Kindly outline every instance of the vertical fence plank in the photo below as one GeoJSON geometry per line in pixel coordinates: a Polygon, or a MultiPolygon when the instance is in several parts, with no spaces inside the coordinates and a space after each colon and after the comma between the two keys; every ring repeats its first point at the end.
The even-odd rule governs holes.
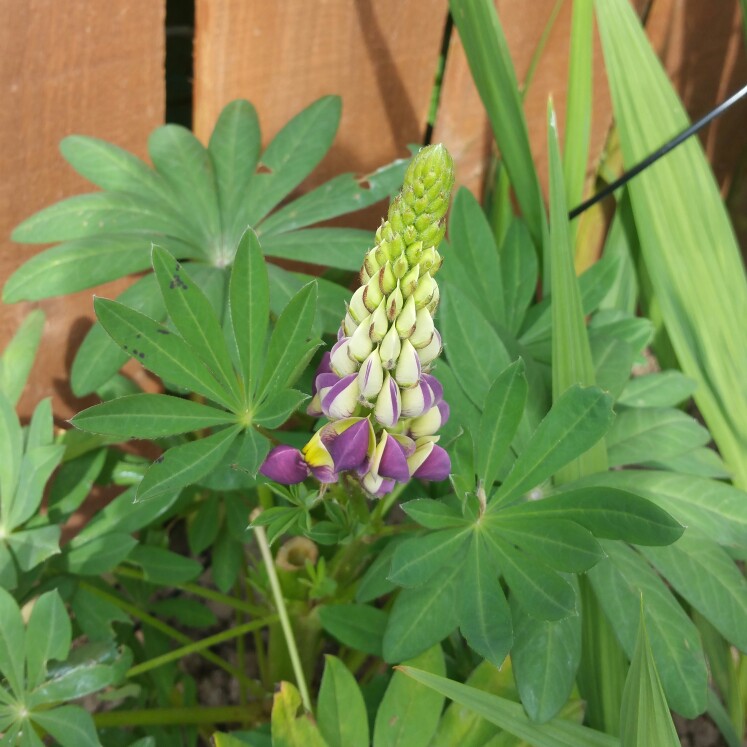
{"type": "MultiPolygon", "coordinates": [[[[206,141],[222,106],[238,97],[250,99],[258,111],[265,144],[294,113],[324,94],[342,95],[343,111],[340,130],[331,151],[306,186],[344,171],[366,173],[395,158],[407,155],[406,144],[422,142],[447,10],[447,0],[330,0],[308,3],[286,0],[268,3],[239,0],[197,0],[196,13],[194,105],[195,133],[206,141]]],[[[372,225],[370,216],[362,225],[372,225]]]]}
{"type": "MultiPolygon", "coordinates": [[[[40,248],[13,244],[8,237],[13,227],[31,214],[61,198],[92,189],[65,164],[58,151],[58,142],[66,135],[76,133],[102,137],[144,155],[148,131],[162,122],[164,106],[164,0],[121,0],[115,3],[98,0],[80,3],[51,0],[0,0],[0,89],[4,103],[0,110],[0,155],[3,177],[0,187],[0,281],[4,283],[11,273],[40,248]]],[[[42,349],[20,408],[26,415],[38,399],[53,394],[56,415],[66,418],[78,408],[66,384],[72,352],[91,322],[91,291],[41,303],[47,317],[42,349]]],[[[6,344],[31,306],[25,303],[0,307],[0,348],[6,344]]]]}

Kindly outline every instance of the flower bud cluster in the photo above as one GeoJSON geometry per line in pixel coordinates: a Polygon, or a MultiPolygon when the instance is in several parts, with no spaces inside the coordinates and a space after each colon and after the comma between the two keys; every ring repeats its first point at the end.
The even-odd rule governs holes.
{"type": "Polygon", "coordinates": [[[405,175],[403,189],[390,205],[388,216],[376,233],[376,244],[366,255],[361,272],[361,285],[352,296],[332,350],[324,356],[315,378],[309,413],[330,419],[299,453],[289,447],[274,448],[259,471],[278,482],[299,482],[310,474],[323,482],[336,482],[341,471],[354,471],[369,494],[382,495],[413,476],[437,481],[446,477],[451,467],[446,452],[436,444],[438,430],[448,416],[448,406],[443,400],[441,383],[429,372],[443,345],[432,318],[439,304],[439,289],[434,277],[443,262],[437,248],[445,232],[444,220],[453,183],[453,164],[445,147],[440,145],[424,147],[414,158],[405,175]]]}

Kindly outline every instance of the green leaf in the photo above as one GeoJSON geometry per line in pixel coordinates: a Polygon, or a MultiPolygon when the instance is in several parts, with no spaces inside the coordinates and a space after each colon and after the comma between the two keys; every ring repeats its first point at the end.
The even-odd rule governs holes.
{"type": "Polygon", "coordinates": [[[138,487],[136,501],[145,501],[166,493],[176,492],[197,481],[209,472],[219,463],[238,434],[241,427],[235,426],[225,428],[209,436],[170,449],[149,468],[138,487]]]}
{"type": "MultiPolygon", "coordinates": [[[[76,396],[82,397],[93,392],[110,380],[128,359],[128,354],[120,349],[100,324],[96,322],[81,343],[72,365],[71,374],[71,387],[76,396]]],[[[167,315],[155,278],[151,273],[138,280],[118,297],[118,301],[145,314],[152,319],[161,320],[167,315]]]]}
{"type": "Polygon", "coordinates": [[[543,202],[530,148],[527,125],[524,116],[515,72],[504,33],[492,2],[485,0],[450,0],[450,8],[463,44],[472,75],[491,123],[496,142],[536,247],[541,247],[545,220],[543,202]]]}
{"type": "Polygon", "coordinates": [[[604,486],[574,487],[579,483],[575,483],[562,492],[537,501],[533,501],[509,508],[496,514],[491,522],[497,528],[514,517],[538,523],[554,519],[566,520],[581,525],[598,537],[623,540],[640,545],[670,544],[678,539],[685,529],[658,506],[634,493],[604,486]]]}
{"type": "Polygon", "coordinates": [[[601,255],[618,260],[616,277],[608,292],[599,304],[600,309],[614,308],[631,315],[635,315],[638,304],[638,280],[633,257],[639,256],[640,249],[627,187],[622,189],[601,255]]]}
{"type": "Polygon", "coordinates": [[[64,446],[41,446],[26,452],[21,461],[19,478],[11,504],[4,513],[2,521],[7,530],[12,530],[19,526],[32,517],[37,510],[42,500],[45,487],[54,470],[61,460],[64,452],[64,446]]]}
{"type": "Polygon", "coordinates": [[[232,588],[235,583],[242,564],[246,561],[242,545],[233,538],[228,530],[224,527],[213,547],[211,571],[215,583],[219,590],[225,594],[232,588]]]}
{"type": "Polygon", "coordinates": [[[512,593],[530,615],[538,619],[547,620],[558,620],[577,613],[575,592],[572,586],[559,574],[543,563],[536,560],[531,556],[518,550],[491,532],[485,534],[491,550],[512,593]]]}
{"type": "Polygon", "coordinates": [[[357,178],[352,174],[342,174],[328,181],[281,208],[277,210],[262,223],[262,236],[291,231],[334,218],[347,213],[365,208],[398,191],[401,186],[408,163],[408,159],[398,159],[361,178],[357,178]]]}
{"type": "Polygon", "coordinates": [[[261,147],[260,127],[256,111],[253,105],[246,100],[238,99],[227,104],[221,111],[209,141],[208,152],[213,164],[226,250],[231,250],[236,240],[246,228],[239,219],[243,209],[242,201],[251,181],[254,177],[261,147]]]}
{"type": "Polygon", "coordinates": [[[30,571],[45,560],[52,556],[60,553],[60,546],[61,526],[43,526],[14,532],[7,537],[7,543],[12,550],[19,567],[24,571],[30,571]]]}
{"type": "Polygon", "coordinates": [[[665,548],[645,548],[641,550],[645,556],[683,598],[709,620],[716,629],[731,643],[742,651],[747,651],[747,581],[738,567],[724,550],[698,533],[696,529],[686,531],[675,544],[665,548]]]}
{"type": "Polygon", "coordinates": [[[278,427],[287,421],[300,406],[304,402],[309,399],[308,395],[293,389],[286,389],[273,394],[263,401],[254,414],[253,422],[270,429],[278,427]]]}
{"type": "Polygon", "coordinates": [[[23,621],[19,607],[11,595],[0,586],[0,618],[3,622],[0,626],[0,671],[8,683],[16,698],[21,699],[25,691],[24,686],[24,668],[25,634],[23,621]]]}
{"type": "Polygon", "coordinates": [[[724,483],[692,476],[646,470],[620,470],[593,476],[575,485],[586,487],[588,483],[633,492],[655,503],[669,513],[677,521],[686,526],[693,526],[717,543],[730,547],[747,549],[747,502],[744,492],[724,483]]]}
{"type": "Polygon", "coordinates": [[[247,428],[238,438],[236,442],[237,450],[235,456],[235,464],[241,470],[246,472],[253,477],[256,477],[258,471],[266,456],[270,449],[270,441],[253,428],[247,428]]]}
{"type": "Polygon", "coordinates": [[[611,466],[619,466],[655,460],[663,460],[681,455],[706,444],[710,441],[710,434],[692,417],[676,408],[643,408],[627,409],[619,413],[607,435],[608,454],[611,466]]]}
{"type": "Polygon", "coordinates": [[[23,222],[12,233],[12,240],[22,243],[46,243],[75,240],[107,234],[142,233],[146,239],[153,233],[174,237],[190,245],[195,245],[194,237],[182,216],[164,211],[163,207],[145,197],[136,194],[101,192],[75,196],[61,201],[40,211],[23,222]]]}
{"type": "Polygon", "coordinates": [[[269,235],[262,233],[262,246],[266,255],[278,258],[357,272],[360,268],[366,251],[370,248],[372,239],[370,231],[348,228],[323,227],[298,230],[294,232],[269,235]]]}
{"type": "Polygon", "coordinates": [[[39,447],[47,447],[52,445],[54,440],[54,427],[51,396],[38,402],[33,412],[26,435],[26,451],[29,452],[39,447]]]}
{"type": "Polygon", "coordinates": [[[455,569],[451,568],[430,584],[413,589],[404,589],[398,594],[390,613],[383,640],[383,659],[390,663],[400,662],[418,655],[426,649],[438,643],[448,636],[459,624],[456,605],[456,586],[455,579],[460,566],[455,569]]]}
{"type": "Polygon", "coordinates": [[[451,261],[447,265],[446,281],[458,269],[458,285],[462,293],[473,299],[485,318],[493,323],[504,324],[507,316],[501,291],[502,283],[500,261],[499,255],[490,225],[481,206],[468,189],[461,187],[453,200],[449,221],[449,237],[450,247],[453,252],[451,261]]]}
{"type": "Polygon", "coordinates": [[[80,534],[65,546],[63,556],[65,560],[65,567],[68,572],[78,575],[98,575],[110,571],[126,558],[137,544],[137,540],[130,535],[123,532],[110,532],[90,539],[82,538],[80,534]]]}
{"type": "Polygon", "coordinates": [[[33,720],[37,723],[64,747],[101,747],[91,715],[83,709],[76,706],[63,706],[52,710],[33,713],[33,720]]]}
{"type": "Polygon", "coordinates": [[[443,289],[441,327],[450,368],[464,391],[478,408],[482,407],[496,375],[496,371],[503,371],[511,362],[510,356],[498,335],[470,299],[456,288],[447,286],[443,289]]]}
{"type": "Polygon", "coordinates": [[[313,719],[312,714],[304,712],[300,714],[301,698],[297,688],[288,682],[281,682],[279,690],[274,694],[272,714],[272,744],[281,747],[326,747],[326,742],[322,737],[313,719]]]}
{"type": "MultiPolygon", "coordinates": [[[[552,382],[553,402],[558,401],[562,394],[575,385],[590,386],[595,384],[594,372],[588,335],[586,329],[579,286],[575,270],[569,232],[568,213],[560,154],[556,119],[551,100],[548,106],[548,144],[550,179],[550,208],[549,247],[552,326],[552,382]]],[[[597,441],[586,450],[555,471],[555,483],[569,482],[583,475],[608,469],[604,444],[597,441]]],[[[581,169],[585,174],[585,162],[581,169]]]]}
{"type": "Polygon", "coordinates": [[[308,176],[321,160],[331,145],[339,124],[341,112],[341,100],[334,96],[325,96],[313,103],[288,122],[274,138],[262,154],[260,161],[260,167],[249,184],[242,200],[243,209],[241,213],[242,227],[258,225],[262,218],[308,176]]]}
{"type": "Polygon", "coordinates": [[[362,603],[370,602],[394,590],[396,586],[388,579],[388,575],[392,556],[397,546],[403,539],[395,538],[384,545],[382,550],[378,545],[374,547],[373,559],[369,567],[360,577],[355,597],[356,601],[362,603]]]}
{"type": "Polygon", "coordinates": [[[641,466],[670,471],[688,475],[719,479],[731,479],[731,475],[719,455],[709,447],[702,447],[684,453],[680,455],[663,460],[654,460],[643,462],[641,466]]]}
{"type": "Polygon", "coordinates": [[[597,311],[590,320],[589,327],[589,333],[613,337],[629,344],[637,357],[636,362],[645,365],[648,361],[643,352],[645,347],[650,343],[655,331],[653,323],[647,318],[632,316],[618,310],[607,309],[597,311]]]}
{"type": "Polygon", "coordinates": [[[16,405],[26,384],[40,342],[45,321],[45,316],[41,310],[37,309],[32,311],[26,316],[11,340],[6,346],[0,358],[0,389],[5,395],[12,407],[16,405]]]}
{"type": "Polygon", "coordinates": [[[209,496],[199,504],[199,505],[187,528],[187,534],[190,551],[197,556],[212,545],[217,536],[220,525],[220,504],[218,496],[209,496]]]}
{"type": "Polygon", "coordinates": [[[697,383],[677,370],[671,370],[654,373],[632,378],[628,383],[618,399],[618,404],[634,407],[674,407],[686,400],[693,394],[697,387],[697,383]]]}
{"type": "Polygon", "coordinates": [[[636,747],[643,744],[658,745],[662,747],[679,747],[680,740],[675,729],[650,646],[646,630],[644,611],[645,599],[641,598],[640,622],[635,649],[625,685],[621,707],[621,747],[636,747]]]}
{"type": "Polygon", "coordinates": [[[153,394],[136,394],[119,398],[85,409],[72,418],[71,423],[82,430],[122,437],[123,439],[144,438],[153,439],[235,422],[235,416],[224,411],[186,399],[169,395],[153,394]]]}
{"type": "Polygon", "coordinates": [[[536,292],[538,275],[538,265],[537,254],[532,245],[532,240],[524,221],[515,217],[510,224],[500,252],[500,270],[505,310],[505,326],[513,335],[517,335],[523,323],[526,311],[536,292]]]}
{"type": "Polygon", "coordinates": [[[203,570],[200,562],[162,548],[144,545],[137,545],[128,557],[129,561],[141,567],[146,581],[167,586],[173,586],[194,580],[203,570]]]}
{"type": "Polygon", "coordinates": [[[84,586],[79,586],[71,600],[71,606],[79,626],[91,642],[109,641],[114,639],[114,633],[112,625],[115,622],[132,625],[132,619],[118,606],[96,594],[89,591],[84,586]]]}
{"type": "Polygon", "coordinates": [[[316,283],[312,282],[302,288],[287,305],[277,321],[266,353],[262,378],[258,388],[257,401],[291,384],[294,377],[300,373],[299,368],[309,354],[310,346],[309,339],[315,312],[317,292],[316,283]]]}
{"type": "Polygon", "coordinates": [[[214,258],[219,256],[220,247],[215,245],[220,237],[221,227],[219,204],[213,164],[206,149],[189,130],[179,125],[168,124],[153,130],[148,140],[148,151],[155,168],[170,186],[182,208],[179,214],[200,231],[199,236],[195,236],[206,255],[214,258]]]}
{"type": "Polygon", "coordinates": [[[519,516],[507,517],[501,511],[490,524],[491,530],[530,555],[558,570],[572,572],[583,572],[597,563],[604,555],[598,543],[587,529],[572,521],[542,516],[523,519],[519,516]]]}
{"type": "Polygon", "coordinates": [[[616,401],[629,379],[634,362],[634,356],[631,346],[624,341],[591,332],[589,337],[591,353],[594,369],[594,380],[598,386],[612,395],[616,401]]]}
{"type": "Polygon", "coordinates": [[[538,620],[531,616],[512,598],[511,610],[515,633],[515,640],[511,652],[514,676],[522,703],[531,719],[538,723],[544,723],[555,717],[571,695],[581,657],[581,615],[572,615],[557,621],[538,620]]]}
{"type": "Polygon", "coordinates": [[[0,513],[4,525],[13,504],[13,500],[20,473],[23,455],[23,435],[19,421],[13,407],[3,391],[0,391],[0,513]]]}
{"type": "Polygon", "coordinates": [[[475,468],[478,476],[489,491],[498,474],[501,466],[507,455],[523,414],[527,396],[527,382],[524,374],[525,368],[523,359],[518,359],[498,375],[491,387],[486,398],[475,445],[475,468]]]}
{"type": "Polygon", "coordinates": [[[34,689],[45,679],[47,662],[52,659],[64,662],[70,649],[72,637],[71,622],[57,590],[40,595],[34,605],[28,623],[25,642],[26,654],[27,689],[34,689]]]}
{"type": "Polygon", "coordinates": [[[152,605],[152,610],[158,617],[173,618],[182,625],[192,628],[206,628],[218,625],[218,619],[210,607],[205,606],[203,602],[195,599],[185,598],[167,598],[152,605]]]}
{"type": "Polygon", "coordinates": [[[549,478],[565,465],[588,450],[604,435],[613,419],[611,396],[594,387],[583,388],[574,385],[563,392],[537,428],[525,450],[518,457],[511,471],[488,510],[495,510],[505,503],[511,502],[549,478]]]}
{"type": "Polygon", "coordinates": [[[472,710],[500,728],[535,747],[619,747],[619,741],[611,736],[588,728],[564,719],[559,718],[542,725],[532,723],[520,704],[505,699],[458,682],[415,668],[410,665],[400,665],[399,671],[448,698],[472,710]]]}
{"type": "Polygon", "coordinates": [[[369,747],[369,733],[368,720],[364,700],[355,678],[344,664],[335,656],[325,655],[325,666],[320,688],[316,714],[320,731],[329,747],[369,747]]]}
{"type": "Polygon", "coordinates": [[[256,234],[248,228],[242,236],[237,249],[229,284],[229,304],[231,324],[242,370],[247,398],[251,399],[261,368],[269,316],[269,289],[268,272],[256,234]]]}
{"type": "Polygon", "coordinates": [[[392,557],[389,580],[401,586],[420,586],[428,581],[446,565],[458,565],[462,559],[462,551],[469,538],[469,529],[463,528],[442,530],[407,539],[397,546],[392,557]]]}
{"type": "Polygon", "coordinates": [[[183,339],[149,317],[120,303],[102,298],[95,298],[94,305],[98,319],[113,339],[130,355],[140,361],[142,365],[167,381],[197,392],[229,408],[233,406],[233,397],[194,356],[191,349],[183,339]]]}
{"type": "Polygon", "coordinates": [[[406,514],[420,525],[429,529],[446,529],[462,526],[467,522],[454,508],[444,502],[430,499],[415,499],[399,505],[406,514]]]}
{"type": "MultiPolygon", "coordinates": [[[[699,384],[694,396],[725,461],[741,487],[747,486],[747,404],[734,394],[743,390],[747,353],[736,320],[747,318],[747,281],[740,252],[717,186],[699,141],[692,138],[628,184],[646,270],[672,346],[683,372],[699,384]],[[703,253],[703,246],[712,247],[712,251],[703,253]]],[[[688,125],[687,115],[647,39],[636,14],[626,1],[596,2],[596,11],[625,167],[631,167],[688,125]]]]}
{"type": "Polygon", "coordinates": [[[185,341],[227,391],[232,393],[234,400],[240,402],[242,397],[219,320],[206,296],[197,285],[185,267],[178,262],[168,251],[154,244],[151,256],[154,270],[170,319],[185,341]]]}
{"type": "Polygon", "coordinates": [[[151,248],[155,242],[168,248],[182,258],[191,258],[200,255],[193,247],[179,240],[154,233],[124,234],[113,233],[108,235],[94,236],[65,242],[35,255],[27,261],[13,274],[4,287],[4,298],[5,302],[30,301],[68,294],[98,285],[149,268],[151,248]]]}
{"type": "Polygon", "coordinates": [[[319,608],[319,618],[324,630],[345,645],[375,656],[381,656],[383,631],[386,624],[387,615],[384,611],[371,606],[360,604],[340,604],[324,606],[319,608]]]}
{"type": "Polygon", "coordinates": [[[460,630],[470,647],[481,656],[495,666],[501,668],[513,642],[513,634],[510,610],[498,578],[497,569],[490,552],[479,532],[474,532],[466,560],[463,565],[458,587],[458,613],[460,630]]]}
{"type": "MultiPolygon", "coordinates": [[[[394,672],[378,710],[374,726],[373,747],[427,747],[438,726],[441,711],[443,707],[443,697],[408,678],[401,672],[394,672]]],[[[406,663],[412,666],[441,675],[445,674],[445,664],[443,654],[439,646],[434,646],[406,663]]]]}
{"type": "Polygon", "coordinates": [[[588,577],[603,609],[627,655],[632,658],[638,626],[640,597],[644,596],[646,625],[650,635],[654,658],[671,708],[687,718],[693,718],[705,710],[708,675],[701,642],[697,629],[666,586],[640,555],[630,548],[620,543],[603,541],[603,547],[608,556],[588,572],[588,577]]]}

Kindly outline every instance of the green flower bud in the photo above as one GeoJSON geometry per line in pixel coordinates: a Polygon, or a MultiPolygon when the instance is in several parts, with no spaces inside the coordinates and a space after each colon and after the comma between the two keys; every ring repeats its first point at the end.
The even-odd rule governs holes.
{"type": "Polygon", "coordinates": [[[414,333],[417,319],[417,311],[415,305],[414,297],[411,295],[406,301],[402,310],[395,322],[395,326],[398,334],[401,338],[407,338],[414,333]]]}
{"type": "Polygon", "coordinates": [[[387,317],[387,310],[386,301],[382,300],[374,312],[371,316],[371,322],[369,330],[369,336],[373,343],[377,343],[381,341],[387,333],[389,326],[389,321],[387,317]]]}
{"type": "Polygon", "coordinates": [[[405,253],[403,253],[393,262],[392,269],[396,278],[400,279],[407,273],[410,268],[409,264],[406,257],[405,253]]]}
{"type": "Polygon", "coordinates": [[[404,303],[404,299],[399,285],[399,283],[391,295],[387,298],[386,307],[386,315],[389,321],[394,321],[402,311],[404,303]]]}
{"type": "Polygon", "coordinates": [[[414,292],[418,284],[420,273],[420,268],[418,264],[414,264],[416,265],[404,276],[400,282],[400,286],[404,297],[406,298],[414,292]]]}
{"type": "Polygon", "coordinates": [[[370,250],[367,254],[364,260],[364,268],[368,275],[370,277],[376,274],[380,268],[380,266],[376,259],[375,253],[376,254],[375,250],[370,250]]]}
{"type": "Polygon", "coordinates": [[[420,279],[414,292],[413,296],[415,300],[415,304],[417,309],[425,307],[429,304],[432,299],[437,288],[437,283],[431,276],[429,273],[425,273],[420,279]]]}
{"type": "Polygon", "coordinates": [[[397,284],[397,279],[393,271],[391,263],[388,260],[385,265],[379,270],[378,277],[379,285],[381,292],[385,295],[387,295],[393,291],[397,284]]]}

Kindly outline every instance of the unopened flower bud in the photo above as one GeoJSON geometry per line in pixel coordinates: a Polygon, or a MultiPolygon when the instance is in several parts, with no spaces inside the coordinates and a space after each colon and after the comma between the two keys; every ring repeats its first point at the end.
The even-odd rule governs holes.
{"type": "Polygon", "coordinates": [[[411,267],[419,263],[421,255],[423,250],[423,246],[422,241],[418,241],[408,246],[406,251],[406,255],[408,262],[411,267]]]}
{"type": "Polygon", "coordinates": [[[377,396],[381,390],[384,379],[384,371],[378,351],[379,350],[373,350],[363,363],[358,374],[358,380],[361,397],[367,400],[371,400],[377,396]]]}
{"type": "Polygon", "coordinates": [[[429,385],[422,379],[416,386],[403,390],[401,394],[401,410],[403,417],[412,418],[416,418],[426,412],[435,404],[433,393],[429,385]]]}
{"type": "Polygon", "coordinates": [[[330,364],[331,369],[340,377],[353,373],[357,370],[357,365],[351,357],[349,353],[349,338],[343,338],[334,345],[331,351],[330,364]]]}
{"type": "Polygon", "coordinates": [[[417,320],[417,314],[414,297],[411,295],[404,304],[402,311],[395,321],[397,332],[401,338],[407,338],[414,333],[417,320]]]}
{"type": "Polygon", "coordinates": [[[343,337],[349,337],[353,335],[358,326],[357,322],[354,320],[349,311],[346,314],[342,325],[343,337]]]}
{"type": "Polygon", "coordinates": [[[418,445],[413,455],[408,457],[407,461],[411,476],[425,480],[441,481],[447,478],[450,472],[451,464],[447,452],[427,437],[418,440],[418,445]]]}
{"type": "Polygon", "coordinates": [[[389,325],[389,321],[387,317],[386,300],[382,300],[374,312],[371,316],[370,324],[368,333],[370,338],[373,343],[377,343],[381,341],[388,331],[389,325]]]}
{"type": "Polygon", "coordinates": [[[352,297],[348,307],[348,311],[355,321],[359,323],[370,313],[363,301],[365,287],[361,286],[355,292],[352,297]]]}
{"type": "Polygon", "coordinates": [[[389,321],[394,321],[402,311],[404,303],[403,295],[398,284],[394,291],[389,296],[386,301],[386,315],[389,321]]]}
{"type": "Polygon", "coordinates": [[[427,345],[417,351],[422,365],[424,367],[428,365],[440,355],[442,347],[442,342],[441,337],[438,331],[434,329],[433,337],[427,345]]]}
{"type": "Polygon", "coordinates": [[[384,297],[379,285],[379,276],[378,273],[376,275],[372,276],[364,288],[363,301],[366,308],[370,313],[374,311],[384,297]]]}
{"type": "Polygon", "coordinates": [[[427,306],[429,313],[433,316],[437,310],[440,300],[440,290],[437,284],[434,289],[434,293],[430,301],[427,306]]]}
{"type": "Polygon", "coordinates": [[[380,268],[380,266],[376,259],[375,250],[371,250],[366,254],[363,265],[369,277],[370,277],[376,274],[380,268]]]}
{"type": "Polygon", "coordinates": [[[401,341],[394,324],[389,329],[381,343],[379,349],[379,354],[383,367],[388,370],[394,368],[401,351],[401,341]]]}
{"type": "Polygon", "coordinates": [[[397,423],[400,417],[402,406],[399,387],[396,382],[389,373],[386,373],[382,387],[377,399],[374,411],[374,416],[379,423],[385,427],[394,427],[397,423]]]}
{"type": "Polygon", "coordinates": [[[420,256],[419,263],[423,271],[427,271],[431,269],[434,265],[436,261],[436,252],[435,248],[431,246],[424,250],[420,256]]]}
{"type": "Polygon", "coordinates": [[[357,372],[343,377],[328,391],[322,399],[322,409],[325,415],[333,420],[337,420],[351,417],[354,413],[357,407],[360,390],[358,385],[357,372]]]}
{"type": "Polygon", "coordinates": [[[420,416],[411,420],[408,429],[409,435],[416,439],[436,434],[441,427],[447,422],[449,415],[449,407],[447,403],[442,401],[420,416]]]}
{"type": "Polygon", "coordinates": [[[421,373],[421,364],[417,352],[409,340],[405,339],[402,344],[402,348],[395,368],[394,377],[400,387],[406,388],[414,386],[418,383],[421,373]]]}
{"type": "Polygon", "coordinates": [[[391,263],[388,261],[380,268],[378,275],[379,288],[384,295],[391,293],[397,285],[397,279],[393,271],[391,263]]]}
{"type": "Polygon", "coordinates": [[[439,245],[445,234],[446,230],[446,225],[441,223],[433,224],[420,233],[420,238],[425,248],[439,245]]]}
{"type": "Polygon", "coordinates": [[[392,269],[396,278],[400,279],[409,271],[409,265],[405,254],[403,251],[394,261],[392,265],[392,269]]]}
{"type": "MultiPolygon", "coordinates": [[[[415,327],[410,337],[410,340],[415,348],[424,348],[431,342],[434,332],[434,323],[431,315],[427,308],[423,308],[417,311],[415,327]]],[[[414,298],[412,295],[408,301],[414,298]]]]}
{"type": "Polygon", "coordinates": [[[400,286],[405,299],[414,292],[419,281],[420,272],[420,268],[418,264],[415,264],[403,278],[400,282],[400,286]]]}
{"type": "Polygon", "coordinates": [[[356,361],[360,362],[366,359],[372,350],[373,344],[369,335],[372,317],[370,315],[361,322],[350,338],[348,349],[349,355],[356,361]]]}
{"type": "Polygon", "coordinates": [[[428,305],[432,299],[437,287],[437,283],[431,276],[429,273],[425,273],[418,282],[414,295],[416,308],[420,309],[428,305]]]}

